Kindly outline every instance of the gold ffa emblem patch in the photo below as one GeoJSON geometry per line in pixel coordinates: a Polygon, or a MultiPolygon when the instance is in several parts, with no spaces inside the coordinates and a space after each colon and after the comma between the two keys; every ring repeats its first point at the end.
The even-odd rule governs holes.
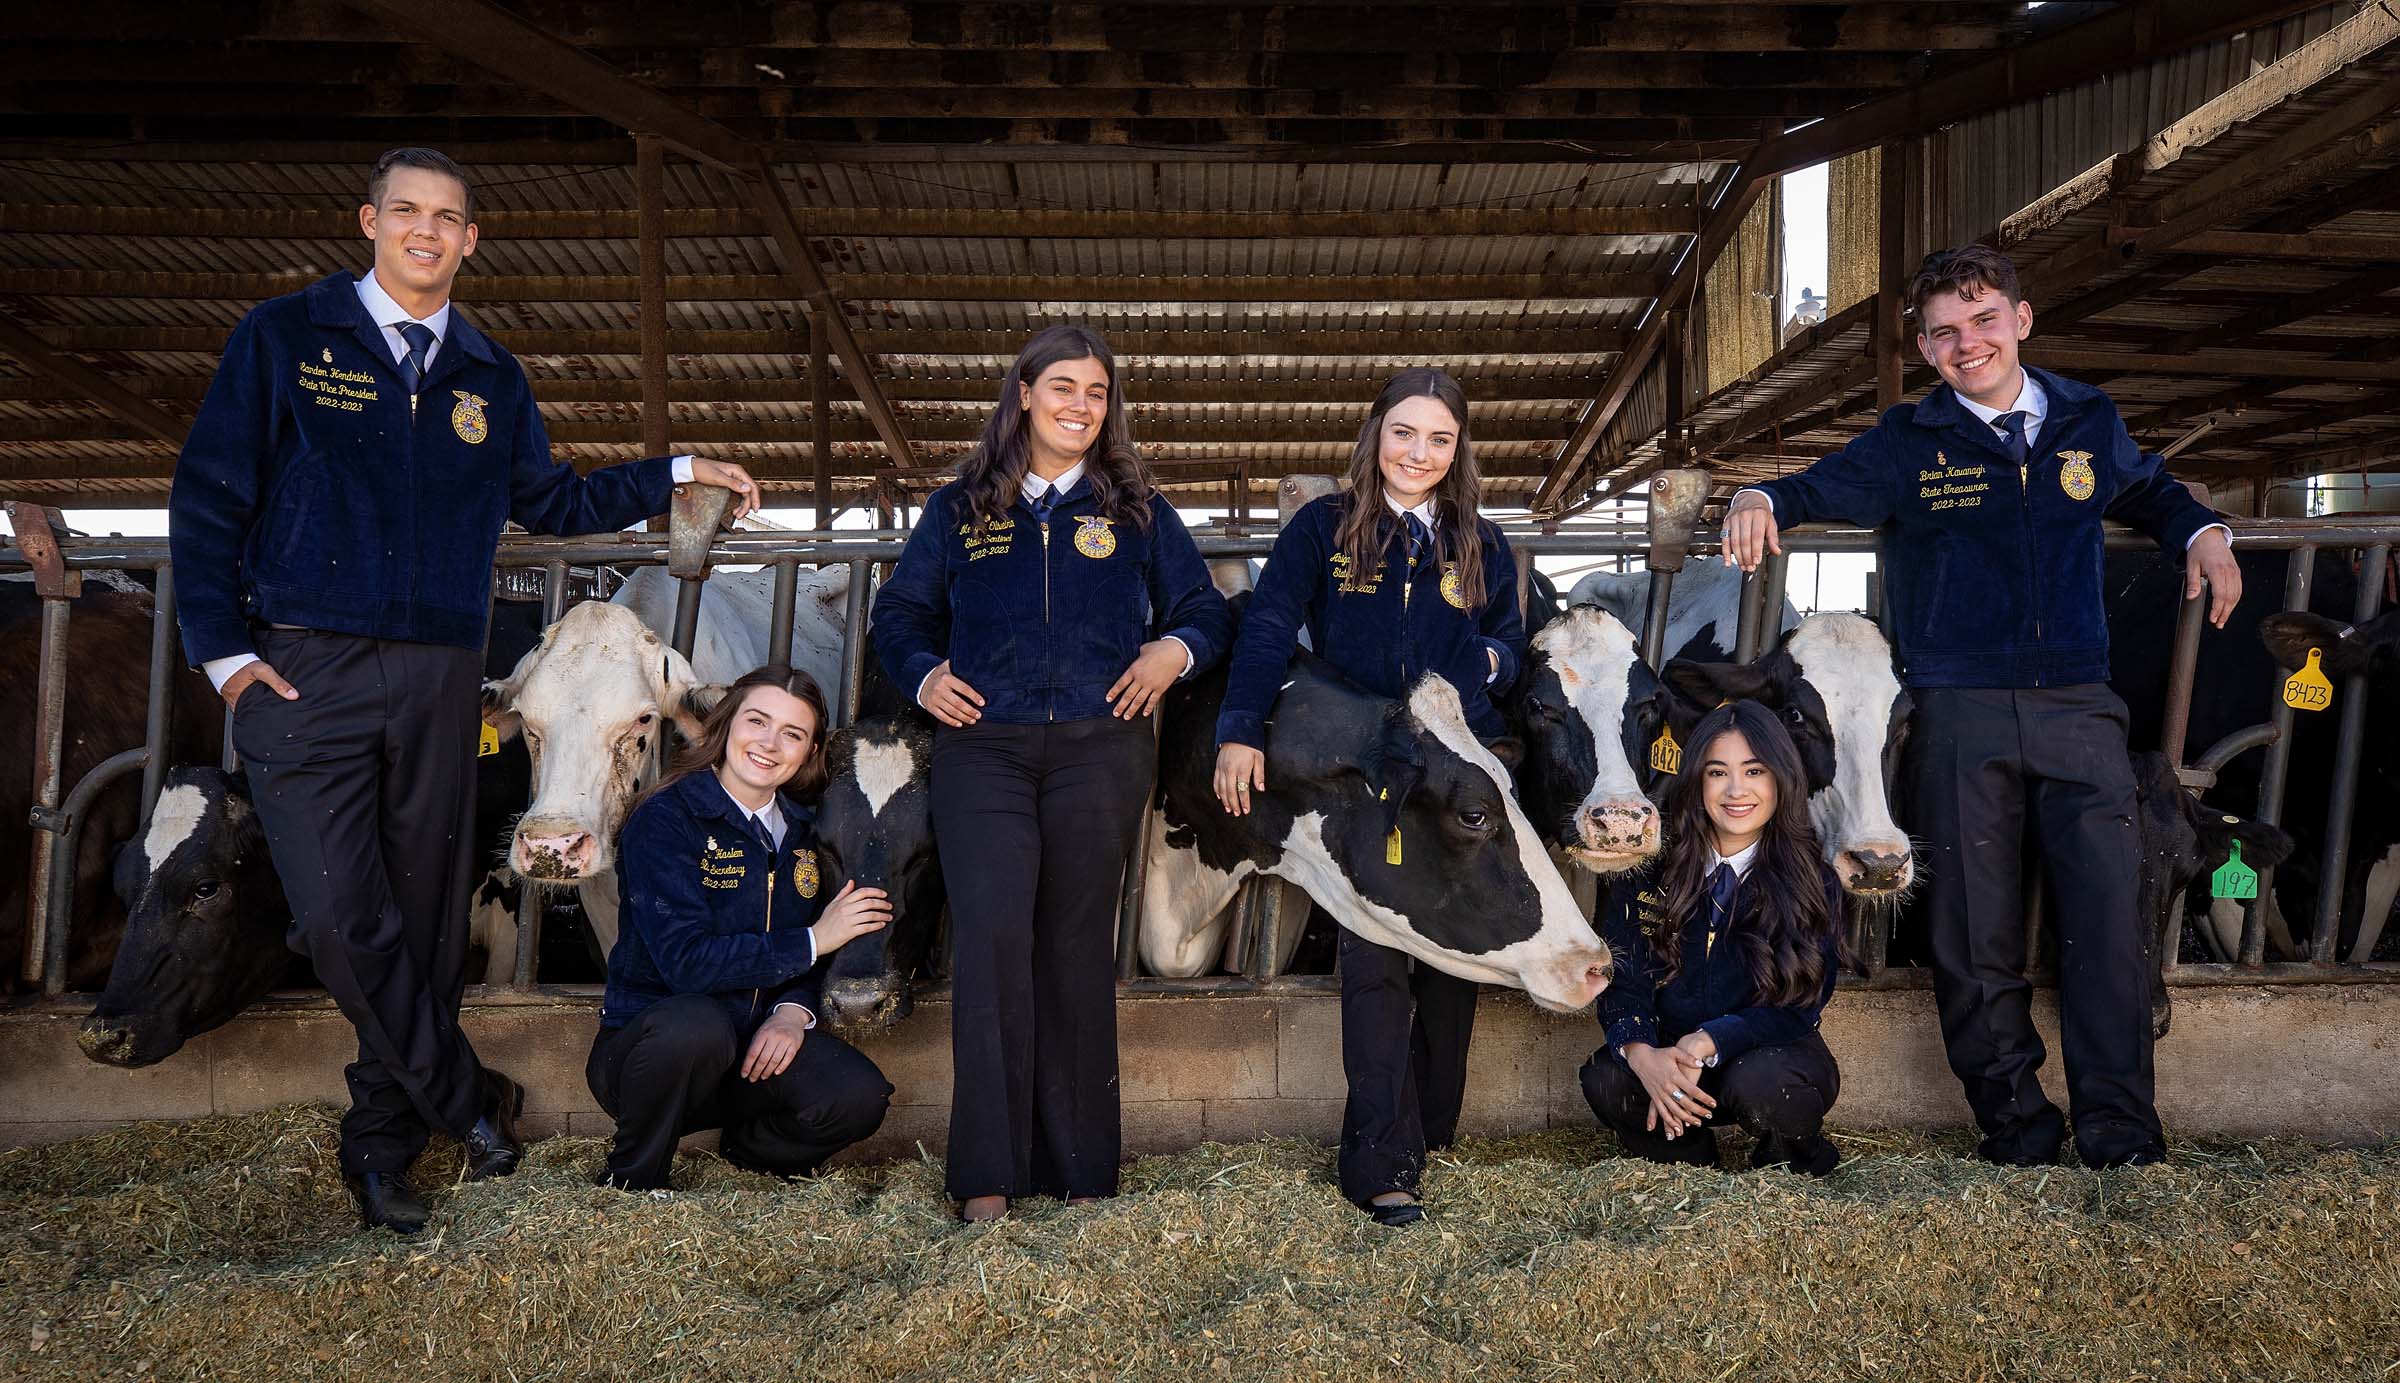
{"type": "Polygon", "coordinates": [[[1467,607],[1457,563],[1444,563],[1440,584],[1440,592],[1445,601],[1454,607],[1464,611],[1467,607]]]}
{"type": "Polygon", "coordinates": [[[821,881],[818,861],[814,851],[805,849],[798,852],[793,868],[793,880],[795,888],[802,898],[814,898],[820,889],[821,881]]]}
{"type": "Polygon", "coordinates": [[[2066,451],[2058,454],[2061,460],[2060,483],[2063,490],[2071,498],[2079,502],[2092,498],[2096,488],[2096,477],[2091,462],[2093,453],[2081,451],[2066,451]]]}
{"type": "Polygon", "coordinates": [[[1114,553],[1117,541],[1108,520],[1097,515],[1082,519],[1073,537],[1073,544],[1077,551],[1091,559],[1105,559],[1114,553]]]}
{"type": "Polygon", "coordinates": [[[463,441],[470,444],[480,444],[488,435],[488,421],[485,413],[486,401],[467,391],[453,391],[458,401],[450,415],[455,434],[463,441]]]}
{"type": "Polygon", "coordinates": [[[325,364],[329,364],[333,363],[334,356],[329,346],[322,349],[322,359],[325,364]]]}

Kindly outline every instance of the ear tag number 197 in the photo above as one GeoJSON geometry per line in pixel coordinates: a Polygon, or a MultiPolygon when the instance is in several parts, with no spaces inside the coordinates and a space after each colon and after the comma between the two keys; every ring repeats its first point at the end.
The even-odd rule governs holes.
{"type": "Polygon", "coordinates": [[[2239,839],[2231,842],[2229,859],[2213,873],[2211,880],[2211,894],[2213,898],[2233,900],[2250,900],[2258,897],[2258,874],[2243,862],[2239,839]]]}
{"type": "Polygon", "coordinates": [[[2308,650],[2305,665],[2285,680],[2282,693],[2285,704],[2299,710],[2320,711],[2329,709],[2334,690],[2321,669],[2321,649],[2313,647],[2308,650]]]}

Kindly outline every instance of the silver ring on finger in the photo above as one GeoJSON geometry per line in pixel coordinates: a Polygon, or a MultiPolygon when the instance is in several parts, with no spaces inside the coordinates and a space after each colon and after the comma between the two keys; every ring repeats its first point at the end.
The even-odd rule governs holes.
{"type": "Polygon", "coordinates": [[[1672,1100],[1681,1101],[1686,1098],[1685,1094],[1680,1090],[1674,1090],[1669,1093],[1672,1100]]]}

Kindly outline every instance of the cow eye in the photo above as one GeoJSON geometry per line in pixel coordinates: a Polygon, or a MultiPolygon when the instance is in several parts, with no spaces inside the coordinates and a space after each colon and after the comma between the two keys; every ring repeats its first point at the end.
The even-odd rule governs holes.
{"type": "Polygon", "coordinates": [[[1464,809],[1457,813],[1458,822],[1468,830],[1482,832],[1492,829],[1492,819],[1489,813],[1475,809],[1464,809]]]}
{"type": "Polygon", "coordinates": [[[206,902],[216,897],[219,891],[219,884],[212,880],[203,880],[192,889],[192,900],[196,902],[206,902]]]}
{"type": "Polygon", "coordinates": [[[1795,726],[1806,725],[1807,718],[1804,710],[1797,706],[1787,707],[1786,717],[1795,726]]]}

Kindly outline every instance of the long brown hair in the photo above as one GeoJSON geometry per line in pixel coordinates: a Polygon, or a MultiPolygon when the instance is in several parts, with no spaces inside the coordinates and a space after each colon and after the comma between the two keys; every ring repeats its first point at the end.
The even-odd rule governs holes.
{"type": "Polygon", "coordinates": [[[974,447],[956,471],[971,515],[979,520],[1004,522],[1017,499],[1029,464],[1028,415],[1019,386],[1029,388],[1055,363],[1089,358],[1098,360],[1110,381],[1109,397],[1098,434],[1084,455],[1085,476],[1104,516],[1148,531],[1154,484],[1131,437],[1115,355],[1098,333],[1077,323],[1047,327],[1028,340],[1003,376],[997,402],[974,447]]]}
{"type": "Polygon", "coordinates": [[[1401,522],[1385,501],[1379,464],[1381,427],[1391,410],[1412,397],[1431,397],[1448,409],[1458,425],[1452,465],[1436,489],[1437,517],[1436,560],[1456,562],[1461,595],[1470,611],[1481,606],[1485,595],[1480,509],[1480,479],[1474,463],[1466,400],[1461,386],[1443,370],[1433,367],[1411,367],[1394,374],[1383,386],[1359,431],[1347,472],[1348,507],[1335,538],[1359,584],[1375,580],[1383,554],[1401,522]]]}
{"type": "Polygon", "coordinates": [[[1839,956],[1842,917],[1829,906],[1824,864],[1809,816],[1807,782],[1799,752],[1778,718],[1757,701],[1739,700],[1714,708],[1692,729],[1679,771],[1666,792],[1671,841],[1659,876],[1668,901],[1658,922],[1646,937],[1655,958],[1659,986],[1670,984],[1682,968],[1680,920],[1707,906],[1714,834],[1704,801],[1705,763],[1718,737],[1738,730],[1775,782],[1776,804],[1737,899],[1728,938],[1738,944],[1760,1005],[1787,1006],[1814,1000],[1825,981],[1824,939],[1835,937],[1839,956]]]}
{"type": "Polygon", "coordinates": [[[677,750],[660,781],[639,795],[625,813],[627,822],[643,803],[694,774],[713,770],[723,761],[732,723],[752,690],[771,686],[805,703],[816,715],[817,727],[810,755],[781,791],[804,803],[820,797],[828,778],[826,744],[829,726],[826,698],[811,674],[783,664],[767,664],[736,679],[702,717],[699,734],[677,750]]]}

